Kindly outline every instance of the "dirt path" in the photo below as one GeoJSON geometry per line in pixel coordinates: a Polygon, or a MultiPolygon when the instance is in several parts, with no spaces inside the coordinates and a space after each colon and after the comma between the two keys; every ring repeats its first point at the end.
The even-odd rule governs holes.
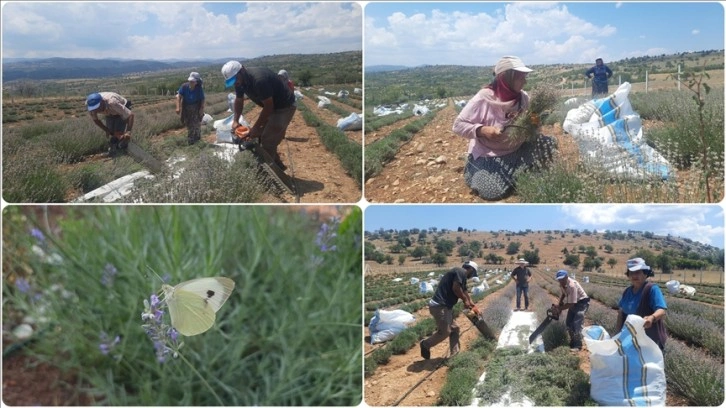
{"type": "MultiPolygon", "coordinates": [[[[452,103],[443,108],[427,126],[416,134],[409,142],[402,146],[392,161],[386,164],[382,172],[366,181],[364,190],[367,200],[372,203],[488,203],[492,202],[480,198],[465,184],[463,176],[468,141],[454,133],[451,129],[457,114],[452,103]]],[[[542,127],[542,133],[556,138],[559,146],[560,156],[575,166],[579,160],[577,145],[571,137],[566,136],[559,125],[542,127]]],[[[515,194],[497,202],[522,202],[515,194]]]]}

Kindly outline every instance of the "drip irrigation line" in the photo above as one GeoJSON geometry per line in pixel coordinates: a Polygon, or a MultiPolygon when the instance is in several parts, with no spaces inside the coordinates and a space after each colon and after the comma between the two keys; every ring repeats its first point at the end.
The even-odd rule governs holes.
{"type": "Polygon", "coordinates": [[[448,359],[449,358],[445,358],[431,371],[427,375],[422,378],[407,391],[397,400],[391,406],[397,406],[414,390],[422,383],[440,368],[441,368],[448,359]]]}
{"type": "Polygon", "coordinates": [[[299,186],[295,179],[294,167],[289,141],[286,137],[285,142],[287,149],[287,158],[291,166],[289,166],[291,174],[290,178],[294,186],[295,203],[300,203],[300,197],[299,186]]]}

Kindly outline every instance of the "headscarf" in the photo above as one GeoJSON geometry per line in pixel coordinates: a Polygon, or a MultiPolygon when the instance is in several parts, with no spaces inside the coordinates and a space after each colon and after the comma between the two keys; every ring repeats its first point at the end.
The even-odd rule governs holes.
{"type": "Polygon", "coordinates": [[[521,92],[516,92],[511,89],[511,87],[517,74],[521,75],[525,75],[527,74],[512,70],[507,70],[497,75],[493,81],[487,87],[493,90],[496,97],[503,102],[507,102],[514,101],[519,102],[521,99],[521,92]]]}

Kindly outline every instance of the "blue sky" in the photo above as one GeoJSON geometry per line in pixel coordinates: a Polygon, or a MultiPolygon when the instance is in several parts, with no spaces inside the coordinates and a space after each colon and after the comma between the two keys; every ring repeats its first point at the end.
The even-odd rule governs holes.
{"type": "Polygon", "coordinates": [[[563,2],[519,2],[515,3],[493,2],[458,3],[448,2],[370,2],[365,7],[365,66],[388,64],[409,66],[447,64],[477,66],[494,65],[502,55],[518,55],[526,64],[589,63],[601,56],[606,62],[632,57],[724,48],[724,6],[717,2],[563,2]]]}
{"type": "Polygon", "coordinates": [[[177,2],[24,2],[10,1],[2,3],[2,57],[7,58],[41,58],[50,57],[156,59],[183,59],[241,57],[253,58],[265,55],[326,53],[362,50],[362,6],[355,2],[227,2],[223,3],[177,2]]]}
{"type": "Polygon", "coordinates": [[[626,204],[610,205],[600,204],[534,205],[527,205],[369,205],[364,211],[364,229],[369,232],[380,228],[400,230],[404,229],[437,227],[455,230],[459,227],[481,231],[509,230],[514,231],[527,230],[570,229],[603,231],[607,230],[616,231],[639,230],[652,232],[659,235],[671,234],[718,247],[724,248],[724,211],[719,205],[632,205],[626,204]]]}

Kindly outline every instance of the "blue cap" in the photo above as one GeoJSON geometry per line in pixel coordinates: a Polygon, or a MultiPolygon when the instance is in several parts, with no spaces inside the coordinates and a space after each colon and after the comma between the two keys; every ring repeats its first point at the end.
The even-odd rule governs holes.
{"type": "Polygon", "coordinates": [[[555,278],[558,280],[564,279],[564,278],[568,277],[568,275],[567,271],[563,270],[559,270],[556,274],[555,278]]]}
{"type": "Polygon", "coordinates": [[[100,106],[102,100],[102,96],[98,93],[93,93],[89,95],[88,96],[86,102],[88,108],[88,112],[96,109],[100,106]]]}
{"type": "Polygon", "coordinates": [[[235,84],[236,80],[236,77],[231,77],[225,81],[225,88],[231,87],[235,84]]]}

